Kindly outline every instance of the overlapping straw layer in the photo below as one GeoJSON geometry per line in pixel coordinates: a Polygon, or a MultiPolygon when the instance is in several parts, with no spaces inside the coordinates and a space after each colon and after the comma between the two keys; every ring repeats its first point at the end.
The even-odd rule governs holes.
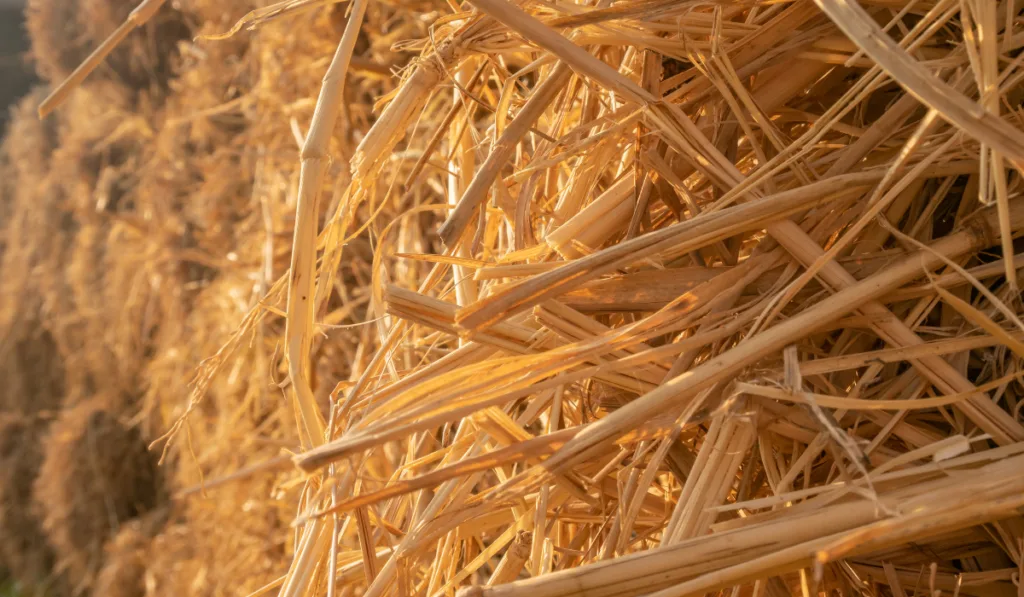
{"type": "MultiPolygon", "coordinates": [[[[12,339],[43,331],[60,350],[65,410],[101,394],[106,409],[160,450],[171,498],[110,520],[107,547],[88,563],[62,562],[79,590],[146,595],[581,597],[828,594],[1020,596],[1024,552],[1024,327],[1018,277],[1024,261],[1023,21],[1021,0],[803,0],[724,2],[701,0],[387,2],[147,3],[116,9],[107,44],[41,106],[51,131],[8,140],[4,288],[3,330],[12,339]]],[[[59,47],[36,53],[56,84],[70,70],[59,47]]],[[[25,108],[12,131],[35,129],[25,108]]]]}

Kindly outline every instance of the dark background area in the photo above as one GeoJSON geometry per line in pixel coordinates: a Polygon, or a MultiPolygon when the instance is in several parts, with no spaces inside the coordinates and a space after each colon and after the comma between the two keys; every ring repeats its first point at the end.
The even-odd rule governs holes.
{"type": "Polygon", "coordinates": [[[5,133],[11,107],[21,97],[28,93],[36,79],[26,57],[28,49],[28,38],[24,26],[23,8],[20,2],[8,0],[0,0],[0,133],[5,133]]]}

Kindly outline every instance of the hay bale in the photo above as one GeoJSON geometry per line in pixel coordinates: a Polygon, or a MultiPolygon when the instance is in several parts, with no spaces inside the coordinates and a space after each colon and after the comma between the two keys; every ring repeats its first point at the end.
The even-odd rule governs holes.
{"type": "MultiPolygon", "coordinates": [[[[977,101],[1024,26],[991,3],[963,3],[971,18],[900,2],[842,2],[714,3],[674,1],[557,4],[470,0],[474,11],[453,15],[442,2],[371,2],[365,12],[292,3],[254,16],[253,29],[225,44],[198,42],[158,109],[137,100],[132,57],[151,29],[134,33],[62,108],[69,118],[45,175],[76,224],[68,260],[45,260],[46,296],[68,328],[58,339],[76,352],[73,395],[145,387],[147,414],[166,429],[186,411],[215,500],[186,497],[176,508],[182,525],[153,539],[142,588],[154,594],[204,595],[252,591],[286,571],[292,593],[315,593],[328,553],[313,524],[289,529],[293,516],[335,506],[325,487],[341,487],[340,587],[350,593],[450,592],[495,564],[475,557],[483,548],[499,554],[525,516],[534,523],[527,584],[479,587],[476,594],[646,594],[670,586],[691,595],[732,587],[784,595],[798,567],[848,555],[826,536],[844,533],[845,545],[871,543],[855,563],[877,572],[890,563],[907,570],[934,556],[942,568],[1004,574],[1020,530],[1024,488],[1019,371],[1019,325],[1018,259],[989,267],[1024,231],[1020,178],[1004,174],[1024,162],[1024,134],[1005,106],[1020,103],[1019,76],[977,101]],[[297,460],[312,478],[238,471],[297,447],[316,422],[316,407],[295,388],[315,398],[346,396],[328,448],[310,452],[308,436],[297,460]],[[319,94],[324,69],[350,19],[364,19],[343,91],[319,94]],[[918,250],[906,234],[971,271],[997,298],[975,294],[966,277],[918,250]],[[322,142],[304,154],[330,156],[321,172],[297,157],[306,136],[322,142]],[[306,244],[304,265],[290,265],[292,235],[306,244]],[[105,85],[129,99],[111,109],[99,91],[105,85]],[[958,482],[933,477],[930,460],[941,460],[958,482]],[[948,534],[999,517],[992,532],[948,534]],[[317,305],[279,317],[310,291],[317,305]],[[210,355],[187,402],[190,371],[210,355]],[[286,401],[267,383],[289,378],[286,401]],[[392,550],[363,567],[365,549],[392,550]],[[971,214],[992,201],[1006,213],[971,214]],[[876,44],[889,34],[911,50],[876,44]],[[287,565],[300,540],[308,557],[287,565]],[[421,56],[399,73],[411,48],[421,56]],[[944,118],[919,109],[922,98],[944,118]]],[[[130,529],[113,541],[96,586],[137,591],[143,536],[130,529]]],[[[122,4],[84,3],[65,18],[91,42],[124,16],[122,4]]],[[[251,10],[250,2],[184,2],[210,34],[251,10]]],[[[178,490],[200,484],[184,441],[170,446],[169,475],[178,490]]],[[[82,559],[86,585],[97,550],[60,536],[82,559]]],[[[820,570],[831,587],[852,568],[830,562],[820,570]]],[[[64,447],[46,481],[56,487],[70,458],[64,447]]],[[[18,200],[26,215],[37,213],[28,193],[18,200]]]]}
{"type": "Polygon", "coordinates": [[[104,595],[112,597],[141,597],[145,595],[144,577],[146,565],[146,553],[150,540],[142,531],[140,521],[132,521],[122,527],[118,533],[108,544],[105,549],[105,563],[98,573],[93,590],[94,595],[104,595]]]}
{"type": "Polygon", "coordinates": [[[154,334],[146,327],[174,320],[162,312],[154,317],[154,300],[173,309],[178,295],[159,286],[159,280],[175,286],[174,263],[167,263],[158,253],[174,240],[160,231],[138,229],[140,203],[136,195],[143,144],[152,131],[144,113],[132,101],[123,85],[100,79],[75,92],[59,117],[39,121],[34,108],[46,90],[38,90],[15,109],[11,136],[5,140],[3,151],[14,179],[3,199],[5,250],[1,260],[5,276],[0,281],[0,292],[10,299],[0,304],[0,327],[8,338],[21,336],[10,331],[16,325],[27,329],[40,324],[24,322],[26,315],[46,310],[46,326],[64,359],[65,387],[72,402],[101,392],[107,395],[138,394],[145,344],[154,334]],[[95,315],[116,304],[123,317],[113,322],[95,315]],[[114,360],[121,365],[112,369],[108,364],[114,360]]]}
{"type": "Polygon", "coordinates": [[[154,537],[165,521],[166,511],[161,509],[122,525],[119,531],[104,547],[104,564],[97,575],[92,594],[97,596],[120,597],[143,597],[146,593],[145,573],[149,559],[153,556],[151,546],[154,537]]]}
{"type": "Polygon", "coordinates": [[[33,507],[32,496],[32,487],[42,461],[40,437],[46,428],[32,418],[4,412],[0,417],[0,538],[0,569],[6,569],[22,587],[31,587],[44,584],[52,569],[54,558],[33,507]]]}
{"type": "MultiPolygon", "coordinates": [[[[0,332],[9,340],[19,335],[11,329],[40,311],[41,296],[34,291],[40,282],[39,278],[31,275],[33,267],[43,260],[54,240],[53,229],[60,229],[55,222],[61,215],[54,207],[54,195],[48,192],[52,178],[50,172],[51,158],[59,142],[58,129],[62,118],[54,118],[47,122],[40,121],[35,114],[35,106],[45,95],[45,89],[37,88],[11,109],[8,135],[0,146],[2,156],[4,181],[0,191],[0,222],[4,223],[3,233],[0,237],[0,266],[5,274],[0,279],[0,288],[5,300],[0,302],[0,332]]],[[[11,350],[9,346],[0,350],[11,350]]]]}
{"type": "MultiPolygon", "coordinates": [[[[31,53],[40,76],[54,84],[66,77],[106,38],[122,23],[137,3],[132,0],[29,0],[26,11],[26,25],[31,39],[31,53]]],[[[121,84],[130,89],[162,92],[173,77],[178,42],[191,38],[191,27],[186,16],[178,10],[168,7],[153,19],[149,27],[122,43],[108,58],[105,65],[95,75],[121,84]]]]}
{"type": "Polygon", "coordinates": [[[24,326],[30,328],[12,339],[7,357],[0,362],[0,378],[6,380],[0,389],[0,408],[4,412],[30,416],[41,415],[52,418],[61,407],[65,391],[63,362],[54,338],[48,331],[37,328],[39,324],[38,319],[24,326]]]}
{"type": "Polygon", "coordinates": [[[115,534],[121,525],[153,510],[165,499],[162,481],[154,458],[137,430],[124,424],[98,400],[92,400],[65,411],[54,424],[46,442],[44,460],[34,486],[34,494],[42,515],[44,532],[56,555],[59,569],[65,569],[75,588],[89,586],[102,562],[102,547],[107,538],[115,534]]]}

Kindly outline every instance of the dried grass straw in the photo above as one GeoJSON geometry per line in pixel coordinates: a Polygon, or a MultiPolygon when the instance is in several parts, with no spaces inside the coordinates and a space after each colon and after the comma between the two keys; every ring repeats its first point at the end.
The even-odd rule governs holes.
{"type": "MultiPolygon", "coordinates": [[[[12,362],[12,343],[50,342],[61,363],[58,431],[82,412],[116,413],[107,426],[154,442],[172,498],[115,513],[106,546],[54,547],[73,585],[109,594],[566,597],[951,593],[984,597],[1021,596],[1024,542],[1024,305],[1019,294],[1024,176],[1024,4],[1020,0],[542,1],[530,0],[283,2],[150,1],[95,14],[114,15],[62,50],[54,24],[90,21],[56,3],[34,8],[35,56],[56,86],[39,107],[43,125],[30,121],[39,92],[19,110],[4,152],[3,311],[3,362],[12,362]]],[[[72,433],[22,457],[11,443],[2,457],[28,459],[8,478],[31,478],[31,462],[46,462],[33,494],[9,498],[51,505],[40,523],[0,511],[4,527],[65,537],[75,510],[56,468],[86,441],[72,433]]],[[[12,396],[4,425],[25,437],[46,423],[12,396]]]]}

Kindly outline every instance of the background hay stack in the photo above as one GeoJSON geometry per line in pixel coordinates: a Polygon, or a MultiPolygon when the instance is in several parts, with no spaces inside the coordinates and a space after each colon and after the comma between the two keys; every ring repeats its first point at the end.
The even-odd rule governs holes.
{"type": "Polygon", "coordinates": [[[154,456],[148,453],[138,430],[126,427],[107,406],[94,400],[66,410],[52,426],[45,443],[46,454],[33,490],[40,509],[43,528],[62,568],[66,568],[69,579],[76,586],[87,585],[100,568],[103,545],[120,523],[134,520],[153,511],[166,499],[154,456]]]}
{"type": "Polygon", "coordinates": [[[130,15],[130,5],[49,1],[30,8],[35,64],[50,84],[17,109],[3,152],[3,369],[22,380],[5,397],[3,528],[40,554],[31,567],[4,551],[4,567],[25,571],[23,586],[119,595],[427,595],[547,596],[865,594],[948,591],[982,597],[1015,595],[1024,546],[1024,436],[1018,238],[1024,228],[1020,2],[845,0],[724,3],[657,0],[559,3],[510,1],[309,3],[185,2],[163,7],[136,29],[41,123],[30,111],[130,15]]]}
{"type": "Polygon", "coordinates": [[[5,568],[9,570],[12,577],[28,586],[33,586],[50,576],[55,560],[52,550],[48,544],[34,506],[32,494],[33,484],[42,463],[41,444],[37,437],[43,433],[43,425],[35,425],[18,414],[5,412],[0,424],[0,460],[3,464],[0,488],[0,529],[6,539],[0,552],[5,568]]]}

